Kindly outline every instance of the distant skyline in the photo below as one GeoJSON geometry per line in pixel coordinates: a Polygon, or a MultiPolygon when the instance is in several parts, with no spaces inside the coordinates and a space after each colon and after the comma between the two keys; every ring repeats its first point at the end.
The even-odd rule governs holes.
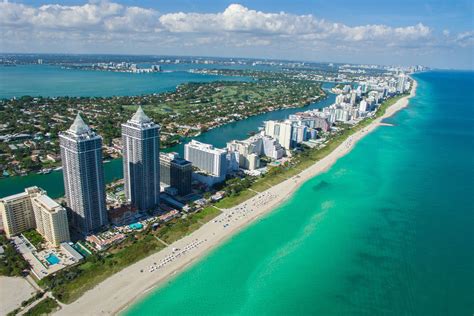
{"type": "Polygon", "coordinates": [[[474,69],[473,57],[474,33],[473,5],[471,1],[410,1],[404,0],[383,3],[372,0],[363,0],[347,4],[340,0],[326,1],[222,1],[147,1],[82,1],[26,0],[21,1],[3,1],[0,5],[0,51],[16,53],[97,53],[243,57],[312,61],[317,62],[337,62],[404,65],[419,64],[439,68],[474,69]]]}

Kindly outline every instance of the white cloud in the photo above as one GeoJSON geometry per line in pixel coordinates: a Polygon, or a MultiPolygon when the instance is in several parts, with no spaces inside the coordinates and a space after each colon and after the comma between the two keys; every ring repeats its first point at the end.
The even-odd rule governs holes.
{"type": "Polygon", "coordinates": [[[471,46],[474,45],[474,31],[466,31],[468,32],[463,32],[459,34],[456,36],[454,42],[463,47],[471,46]]]}
{"type": "Polygon", "coordinates": [[[264,13],[259,11],[251,10],[239,4],[230,4],[226,10],[221,13],[214,14],[186,13],[181,12],[162,15],[160,18],[161,23],[171,32],[247,32],[277,34],[302,34],[307,32],[312,28],[311,24],[315,21],[311,15],[301,15],[303,16],[290,15],[283,12],[277,13],[264,13]]]}
{"type": "Polygon", "coordinates": [[[4,28],[30,28],[35,30],[42,29],[48,29],[52,32],[57,31],[63,31],[66,29],[77,29],[85,32],[92,31],[154,31],[159,24],[158,17],[158,13],[154,10],[137,7],[126,7],[116,3],[104,1],[93,3],[89,3],[79,6],[68,6],[56,4],[50,4],[41,6],[37,8],[16,3],[12,3],[6,2],[0,3],[0,25],[4,28]]]}
{"type": "Polygon", "coordinates": [[[146,32],[157,32],[161,30],[160,24],[156,21],[158,21],[159,16],[157,12],[153,10],[136,7],[127,7],[124,11],[123,15],[113,17],[109,19],[104,22],[105,26],[108,31],[123,31],[146,32]]]}
{"type": "Polygon", "coordinates": [[[226,32],[259,34],[264,35],[292,35],[299,37],[318,39],[338,39],[353,42],[380,40],[389,41],[404,40],[413,40],[430,37],[431,29],[421,23],[411,26],[394,28],[383,25],[369,25],[350,27],[340,23],[332,23],[317,19],[311,15],[295,15],[282,12],[278,13],[266,13],[249,9],[239,4],[232,4],[222,13],[211,14],[191,13],[173,13],[162,15],[159,20],[168,31],[178,33],[187,32],[204,33],[226,32]]]}
{"type": "Polygon", "coordinates": [[[127,6],[104,0],[73,6],[50,4],[37,7],[16,3],[0,2],[0,49],[6,51],[29,51],[53,49],[51,42],[58,41],[57,47],[80,47],[85,51],[93,47],[95,52],[123,48],[121,52],[132,52],[135,43],[151,52],[156,53],[175,51],[179,53],[192,55],[195,51],[183,52],[178,48],[186,47],[201,51],[213,51],[217,48],[227,48],[230,55],[233,47],[244,53],[246,48],[256,50],[260,48],[264,52],[289,51],[299,47],[311,52],[333,51],[362,52],[370,50],[390,54],[403,51],[422,51],[427,48],[447,46],[467,47],[474,45],[474,32],[470,31],[454,34],[445,29],[438,34],[422,23],[397,27],[387,25],[373,24],[350,26],[344,23],[332,22],[309,15],[296,15],[283,12],[271,13],[254,10],[238,4],[231,4],[224,11],[216,13],[187,13],[183,12],[160,14],[157,10],[135,6],[127,6]]]}

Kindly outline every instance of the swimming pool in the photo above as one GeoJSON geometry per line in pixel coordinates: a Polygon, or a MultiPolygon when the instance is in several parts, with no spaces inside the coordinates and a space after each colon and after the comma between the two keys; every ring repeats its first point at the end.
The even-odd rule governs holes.
{"type": "Polygon", "coordinates": [[[52,253],[45,257],[45,258],[48,262],[50,265],[54,265],[59,263],[60,261],[60,259],[54,254],[52,253]]]}
{"type": "Polygon", "coordinates": [[[130,224],[129,226],[131,229],[138,230],[143,228],[143,224],[139,223],[132,223],[134,224],[130,224]]]}

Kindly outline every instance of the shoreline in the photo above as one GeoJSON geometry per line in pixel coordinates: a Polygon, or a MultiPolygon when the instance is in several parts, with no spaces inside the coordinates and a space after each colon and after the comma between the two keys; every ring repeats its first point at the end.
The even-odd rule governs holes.
{"type": "Polygon", "coordinates": [[[55,314],[60,315],[76,315],[80,314],[107,315],[121,313],[148,295],[152,291],[162,286],[172,278],[178,275],[204,256],[243,229],[254,223],[260,218],[274,210],[291,197],[294,192],[305,182],[326,171],[340,158],[349,153],[354,147],[357,142],[380,126],[388,126],[382,121],[408,106],[409,99],[416,95],[417,82],[413,79],[413,86],[409,95],[402,98],[386,109],[385,114],[376,119],[367,126],[353,133],[329,154],[298,174],[258,194],[237,206],[227,209],[223,209],[221,214],[192,233],[168,246],[161,251],[139,261],[111,276],[86,293],[73,303],[67,305],[61,304],[62,308],[55,314]],[[166,262],[157,270],[150,272],[150,267],[162,262],[166,262]]]}

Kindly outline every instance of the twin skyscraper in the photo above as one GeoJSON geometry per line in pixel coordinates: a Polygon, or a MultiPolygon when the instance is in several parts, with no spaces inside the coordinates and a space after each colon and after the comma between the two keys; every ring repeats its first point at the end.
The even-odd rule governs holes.
{"type": "MultiPolygon", "coordinates": [[[[71,210],[71,224],[79,233],[86,235],[96,231],[107,224],[106,196],[102,157],[102,137],[93,132],[78,114],[70,128],[59,134],[66,200],[68,206],[71,210]]],[[[123,159],[123,165],[125,185],[125,193],[127,200],[133,208],[143,211],[156,209],[159,205],[160,185],[160,126],[152,121],[144,112],[140,106],[133,117],[122,125],[123,159]]]]}
{"type": "Polygon", "coordinates": [[[154,123],[144,112],[140,106],[132,118],[122,125],[123,161],[126,199],[135,207],[140,210],[147,210],[156,208],[159,204],[160,184],[160,126],[154,123]]]}

